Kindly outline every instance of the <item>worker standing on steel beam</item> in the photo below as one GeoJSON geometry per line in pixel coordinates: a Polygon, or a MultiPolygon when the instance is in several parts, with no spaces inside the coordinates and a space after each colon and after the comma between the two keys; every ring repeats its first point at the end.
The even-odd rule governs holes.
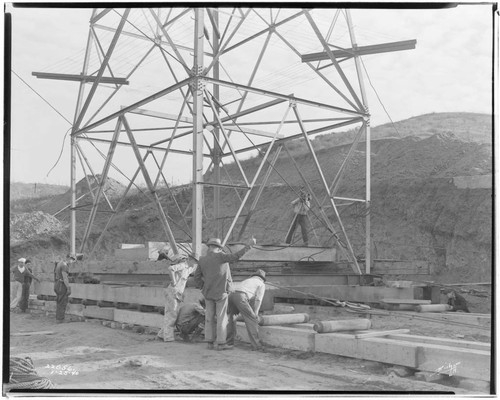
{"type": "Polygon", "coordinates": [[[233,345],[236,334],[236,318],[239,313],[243,317],[251,344],[253,350],[262,350],[263,348],[258,336],[259,311],[264,296],[266,276],[265,271],[258,269],[251,277],[241,282],[237,290],[229,295],[228,302],[228,316],[229,320],[228,324],[227,341],[228,345],[233,345]]]}
{"type": "Polygon", "coordinates": [[[234,254],[224,254],[220,239],[211,239],[207,242],[208,250],[206,255],[200,258],[198,267],[195,273],[195,279],[197,287],[201,288],[206,302],[205,319],[205,339],[208,343],[208,349],[225,350],[233,348],[226,344],[228,318],[227,313],[228,297],[229,293],[233,291],[231,273],[228,263],[236,261],[248,251],[256,242],[253,237],[246,246],[234,254]],[[215,325],[215,318],[217,321],[215,325]]]}
{"type": "Polygon", "coordinates": [[[68,303],[71,292],[71,288],[69,284],[69,269],[72,264],[76,261],[76,257],[69,254],[66,257],[66,261],[61,261],[56,264],[54,271],[54,290],[56,294],[56,323],[63,323],[65,320],[65,315],[66,307],[68,303]]]}
{"type": "Polygon", "coordinates": [[[300,188],[299,197],[291,202],[294,207],[294,217],[291,225],[286,236],[285,243],[290,244],[297,226],[299,224],[301,228],[302,238],[305,246],[308,246],[307,218],[307,214],[310,208],[310,204],[311,196],[304,188],[300,188]]]}

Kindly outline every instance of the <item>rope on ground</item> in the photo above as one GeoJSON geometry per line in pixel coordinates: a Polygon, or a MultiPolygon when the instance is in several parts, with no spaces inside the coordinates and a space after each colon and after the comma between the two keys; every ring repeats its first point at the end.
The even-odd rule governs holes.
{"type": "Polygon", "coordinates": [[[11,357],[9,364],[9,389],[50,389],[54,388],[54,384],[47,378],[39,376],[34,368],[33,361],[28,357],[24,358],[16,357],[11,357]]]}

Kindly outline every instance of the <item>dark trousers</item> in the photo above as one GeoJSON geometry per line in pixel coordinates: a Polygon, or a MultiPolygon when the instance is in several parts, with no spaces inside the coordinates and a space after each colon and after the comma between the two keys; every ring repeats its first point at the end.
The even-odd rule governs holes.
{"type": "Polygon", "coordinates": [[[28,307],[30,291],[30,283],[23,283],[22,286],[22,291],[21,300],[19,304],[19,307],[22,312],[26,311],[28,307]]]}
{"type": "Polygon", "coordinates": [[[68,303],[69,297],[68,291],[66,286],[63,281],[58,281],[55,285],[54,290],[56,294],[56,320],[60,321],[64,321],[65,315],[66,307],[68,303]]]}
{"type": "Polygon", "coordinates": [[[188,322],[181,325],[177,325],[177,329],[178,329],[180,333],[188,335],[194,332],[199,325],[205,321],[205,316],[200,314],[198,314],[198,316],[192,319],[188,322]]]}
{"type": "Polygon", "coordinates": [[[228,300],[229,320],[228,325],[227,344],[234,344],[236,333],[236,315],[241,314],[244,320],[250,341],[253,348],[258,348],[261,344],[258,335],[258,315],[256,315],[249,302],[247,295],[242,292],[235,292],[230,294],[228,300]]]}
{"type": "Polygon", "coordinates": [[[308,242],[307,219],[307,215],[299,214],[295,214],[292,224],[288,232],[286,239],[285,238],[285,243],[290,244],[292,240],[295,231],[297,227],[299,224],[301,228],[302,238],[305,245],[308,246],[308,242]]]}

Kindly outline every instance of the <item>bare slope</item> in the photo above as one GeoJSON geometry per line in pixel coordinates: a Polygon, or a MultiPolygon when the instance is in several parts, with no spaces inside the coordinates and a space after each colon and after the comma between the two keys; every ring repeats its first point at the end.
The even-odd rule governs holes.
{"type": "MultiPolygon", "coordinates": [[[[394,132],[377,134],[385,126],[373,128],[374,136],[383,137],[372,142],[372,242],[375,257],[430,261],[436,279],[444,282],[487,281],[491,279],[492,219],[491,188],[465,189],[457,187],[454,177],[487,175],[492,174],[491,117],[479,114],[454,113],[450,114],[429,114],[396,123],[402,138],[383,138],[385,136],[395,136],[394,132]]],[[[292,215],[289,203],[303,182],[287,155],[283,154],[270,178],[271,186],[265,189],[254,216],[248,226],[245,237],[253,234],[262,242],[282,243],[292,215]]],[[[129,211],[118,215],[104,239],[100,255],[110,252],[122,242],[136,243],[165,240],[165,236],[153,205],[140,193],[128,198],[124,209],[129,211]]],[[[190,200],[190,189],[177,188],[175,197],[180,206],[180,212],[166,188],[159,191],[160,198],[171,219],[172,228],[177,238],[189,240],[190,211],[183,220],[181,215],[190,200]]],[[[364,178],[365,152],[361,143],[336,195],[348,197],[363,197],[365,189],[364,178]]],[[[364,255],[364,206],[353,204],[339,207],[356,254],[364,255]]],[[[334,135],[315,139],[319,161],[323,168],[328,182],[332,180],[349,147],[345,145],[321,149],[334,135]]],[[[310,156],[303,152],[300,143],[296,142],[290,146],[303,174],[321,199],[324,195],[318,175],[310,156]]],[[[311,219],[315,227],[312,244],[328,245],[332,243],[331,235],[317,218],[318,210],[313,208],[311,219]]],[[[205,190],[204,239],[215,233],[215,224],[212,218],[212,189],[205,190]]],[[[233,189],[223,189],[221,201],[222,217],[234,215],[239,203],[233,189]]],[[[90,238],[91,245],[96,241],[110,214],[98,213],[96,224],[90,238]]],[[[77,237],[82,237],[88,212],[77,211],[77,237]]],[[[238,176],[234,166],[228,165],[227,174],[235,182],[238,176]]],[[[257,169],[256,160],[247,160],[244,168],[257,169]]],[[[69,213],[64,211],[56,217],[67,222],[69,213]]],[[[230,219],[221,219],[221,224],[226,231],[230,219]]],[[[60,251],[67,251],[67,245],[59,244],[60,251]]],[[[50,206],[65,202],[58,198],[50,206]]],[[[237,240],[238,224],[233,239],[237,240]]],[[[22,252],[28,251],[29,247],[23,246],[22,252]]],[[[14,254],[19,252],[18,248],[12,248],[14,254]]]]}

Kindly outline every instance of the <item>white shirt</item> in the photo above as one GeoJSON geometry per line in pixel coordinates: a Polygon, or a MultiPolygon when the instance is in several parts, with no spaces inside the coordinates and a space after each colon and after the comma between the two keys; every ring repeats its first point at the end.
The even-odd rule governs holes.
{"type": "Polygon", "coordinates": [[[265,284],[263,280],[259,277],[253,276],[235,285],[235,290],[237,291],[244,292],[247,296],[250,301],[254,300],[254,304],[258,302],[258,306],[257,310],[254,310],[257,314],[259,310],[265,291],[265,284]]]}

